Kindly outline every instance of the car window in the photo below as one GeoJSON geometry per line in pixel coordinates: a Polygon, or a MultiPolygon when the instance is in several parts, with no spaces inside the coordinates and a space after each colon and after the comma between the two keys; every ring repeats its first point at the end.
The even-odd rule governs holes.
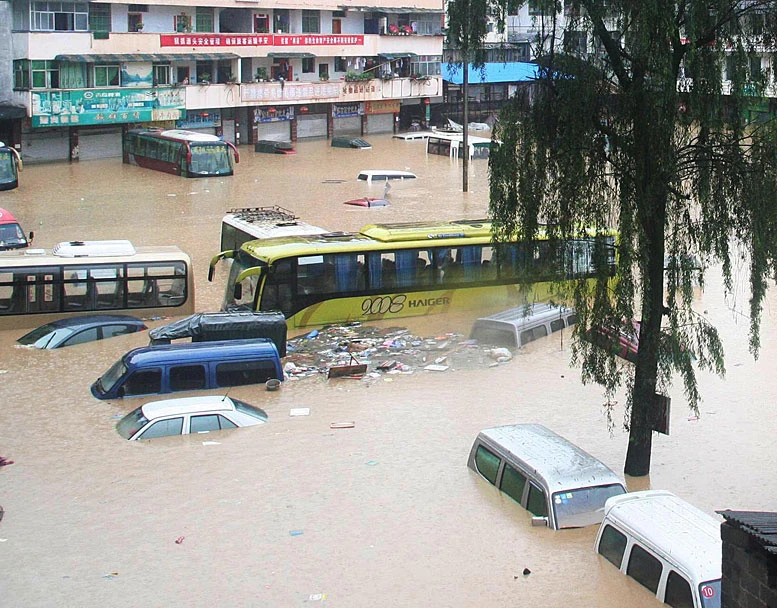
{"type": "Polygon", "coordinates": [[[626,536],[612,526],[608,524],[603,529],[599,543],[598,552],[614,565],[620,569],[622,562],[623,554],[625,550],[627,542],[626,536]]]}
{"type": "Polygon", "coordinates": [[[526,477],[521,473],[508,464],[506,463],[502,477],[500,489],[518,503],[521,504],[523,494],[526,483],[526,477]]]}
{"type": "Polygon", "coordinates": [[[96,327],[94,328],[90,328],[76,333],[63,342],[60,346],[63,347],[94,341],[98,339],[98,331],[96,327]]]}
{"type": "Polygon", "coordinates": [[[256,360],[252,361],[228,362],[218,364],[216,368],[216,378],[217,386],[227,387],[230,386],[237,386],[250,384],[263,383],[272,378],[277,378],[278,375],[275,364],[270,360],[256,360]]]}
{"type": "Polygon", "coordinates": [[[169,374],[170,378],[170,387],[172,391],[180,391],[201,389],[206,388],[206,373],[204,365],[199,364],[197,365],[171,366],[169,374]]]}
{"type": "Polygon", "coordinates": [[[136,371],[130,375],[124,384],[124,395],[140,395],[154,393],[159,393],[161,390],[161,383],[162,373],[161,369],[155,369],[151,370],[146,370],[136,371]]]}
{"type": "Polygon", "coordinates": [[[667,579],[664,602],[674,608],[694,608],[694,603],[690,583],[680,574],[672,570],[669,574],[667,579]]]}
{"type": "Polygon", "coordinates": [[[632,548],[626,573],[655,594],[657,592],[662,570],[662,564],[657,558],[638,545],[634,545],[632,548]]]}
{"type": "Polygon", "coordinates": [[[179,435],[181,434],[183,425],[183,417],[179,417],[157,421],[147,428],[138,439],[149,439],[166,436],[179,435]]]}
{"type": "Polygon", "coordinates": [[[489,481],[493,484],[495,484],[500,462],[499,457],[481,445],[477,449],[475,459],[475,464],[478,472],[489,481]]]}
{"type": "Polygon", "coordinates": [[[237,428],[237,425],[232,422],[222,415],[216,414],[204,415],[192,416],[190,420],[190,433],[203,433],[213,431],[217,431],[222,429],[237,428]]]}
{"type": "Polygon", "coordinates": [[[527,502],[527,509],[536,516],[547,516],[548,514],[546,497],[544,491],[537,487],[537,486],[530,482],[529,492],[527,502]]]}
{"type": "Polygon", "coordinates": [[[103,334],[104,339],[127,334],[135,332],[138,328],[134,325],[120,324],[118,325],[107,325],[102,328],[103,334]]]}

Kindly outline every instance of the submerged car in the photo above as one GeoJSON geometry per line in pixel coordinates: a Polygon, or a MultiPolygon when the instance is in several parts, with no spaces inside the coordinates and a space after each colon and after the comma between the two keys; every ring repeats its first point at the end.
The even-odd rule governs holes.
{"type": "Polygon", "coordinates": [[[52,349],[104,339],[146,330],[147,326],[140,319],[127,315],[87,315],[83,316],[65,318],[43,325],[29,332],[16,341],[21,344],[41,349],[52,349]]]}
{"type": "Polygon", "coordinates": [[[201,433],[262,424],[267,421],[267,414],[261,409],[237,399],[225,396],[217,395],[170,399],[148,402],[124,416],[117,424],[116,429],[122,437],[131,441],[186,434],[201,433]]]}

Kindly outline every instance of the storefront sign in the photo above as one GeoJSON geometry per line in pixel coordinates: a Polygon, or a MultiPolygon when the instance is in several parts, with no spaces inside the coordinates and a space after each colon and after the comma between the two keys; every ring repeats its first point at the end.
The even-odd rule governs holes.
{"type": "Polygon", "coordinates": [[[391,114],[400,112],[400,100],[378,100],[376,101],[369,101],[365,102],[365,114],[371,115],[378,114],[391,114]]]}
{"type": "Polygon", "coordinates": [[[254,112],[254,124],[261,123],[284,121],[288,121],[294,118],[294,106],[285,106],[287,107],[257,108],[254,112]]]}
{"type": "Polygon", "coordinates": [[[334,118],[339,118],[359,116],[364,114],[363,104],[359,102],[355,102],[351,103],[336,103],[332,104],[332,114],[334,118]]]}
{"type": "Polygon", "coordinates": [[[186,112],[184,117],[176,122],[175,128],[182,129],[192,129],[213,128],[221,126],[221,116],[219,110],[190,110],[186,112]]]}
{"type": "Polygon", "coordinates": [[[91,125],[181,119],[185,106],[185,91],[181,88],[92,89],[55,91],[32,91],[32,114],[31,123],[34,127],[91,125]]]}
{"type": "Polygon", "coordinates": [[[198,33],[196,34],[174,34],[160,35],[160,47],[199,47],[264,46],[296,47],[305,46],[364,46],[364,35],[334,34],[302,34],[298,35],[282,34],[220,34],[198,33]]]}
{"type": "Polygon", "coordinates": [[[340,95],[341,84],[337,83],[321,82],[314,83],[296,82],[287,82],[282,85],[278,83],[250,83],[242,84],[240,88],[241,96],[241,101],[271,101],[327,99],[337,99],[340,95]]]}

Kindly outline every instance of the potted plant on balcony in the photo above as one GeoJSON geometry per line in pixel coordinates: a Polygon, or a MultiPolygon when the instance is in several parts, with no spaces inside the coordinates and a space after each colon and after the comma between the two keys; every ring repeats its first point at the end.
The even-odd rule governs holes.
{"type": "Polygon", "coordinates": [[[256,80],[259,82],[263,82],[267,80],[269,78],[267,70],[265,67],[259,67],[256,71],[256,80]]]}
{"type": "Polygon", "coordinates": [[[135,25],[135,31],[138,32],[142,32],[144,27],[144,23],[142,21],[138,21],[135,25]]]}
{"type": "Polygon", "coordinates": [[[238,79],[236,75],[234,73],[230,72],[227,79],[227,84],[236,84],[238,83],[238,79]]]}
{"type": "Polygon", "coordinates": [[[198,79],[198,83],[202,85],[209,85],[210,83],[210,74],[206,72],[204,72],[200,74],[198,79]]]}

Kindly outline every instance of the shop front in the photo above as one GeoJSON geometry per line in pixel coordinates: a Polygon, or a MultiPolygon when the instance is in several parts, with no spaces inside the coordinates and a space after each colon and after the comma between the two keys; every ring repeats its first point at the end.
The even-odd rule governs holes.
{"type": "Polygon", "coordinates": [[[291,126],[295,116],[294,106],[273,106],[271,107],[263,107],[254,109],[254,142],[262,140],[281,141],[287,142],[292,140],[291,126]]]}

